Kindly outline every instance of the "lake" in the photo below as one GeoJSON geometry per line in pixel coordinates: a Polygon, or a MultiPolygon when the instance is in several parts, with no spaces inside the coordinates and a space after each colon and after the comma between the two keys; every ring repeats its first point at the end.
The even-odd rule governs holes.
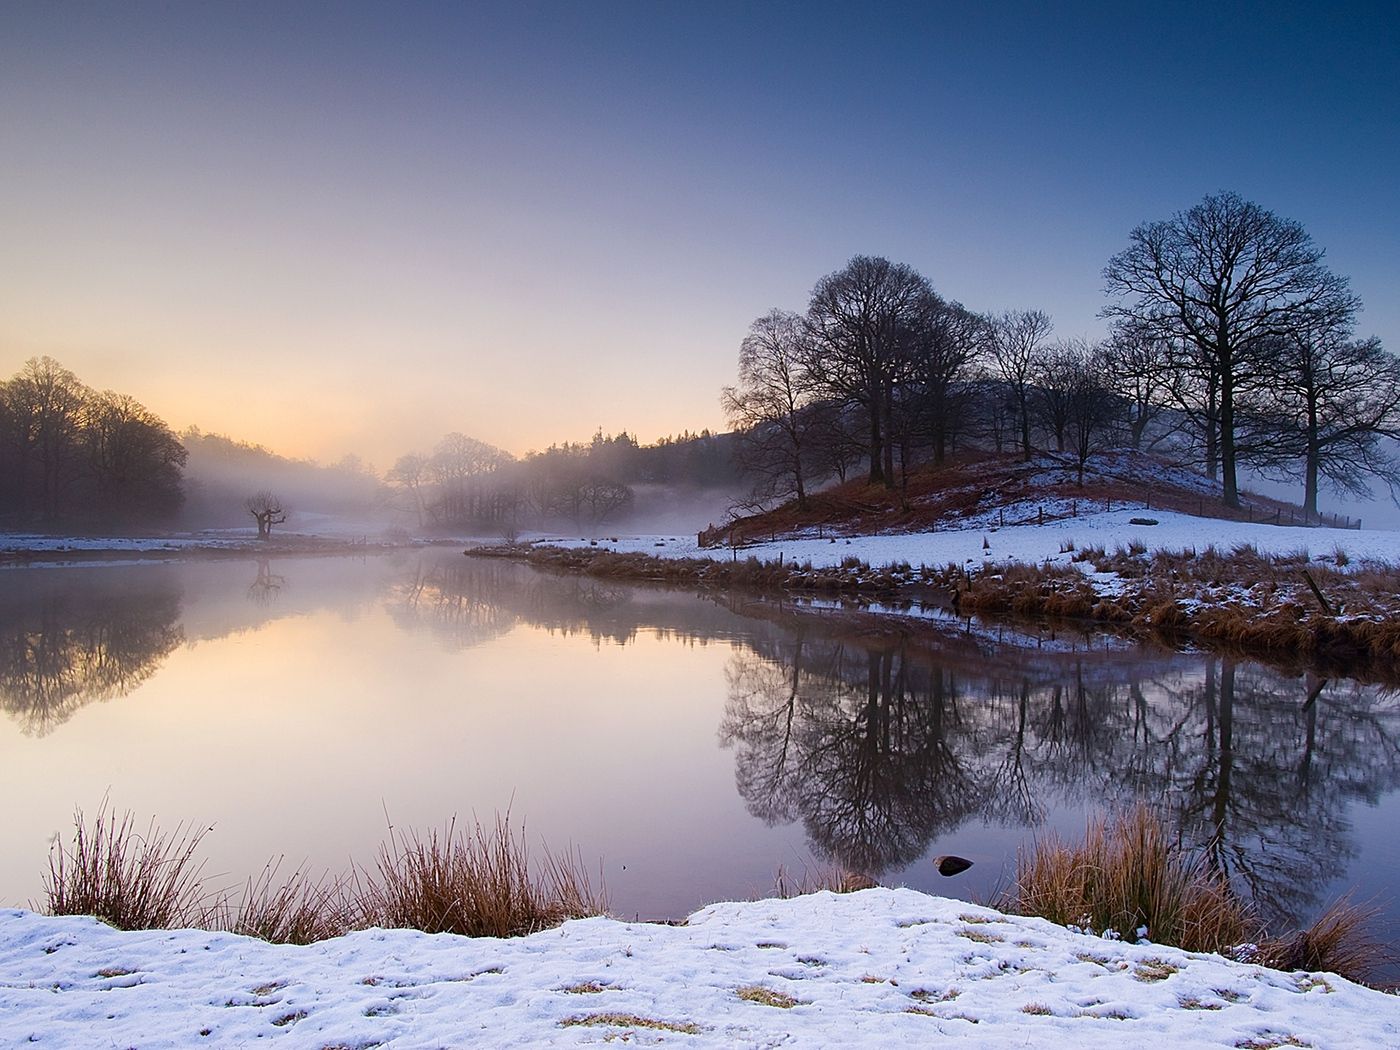
{"type": "Polygon", "coordinates": [[[890,619],[758,599],[545,575],[522,565],[435,550],[366,557],[216,558],[0,569],[0,789],[10,801],[0,833],[0,905],[23,905],[39,897],[50,841],[71,831],[74,807],[93,813],[104,801],[164,826],[213,826],[202,847],[211,884],[236,889],[272,857],[338,873],[371,861],[390,828],[423,830],[507,811],[535,846],[574,847],[604,876],[615,915],[675,919],[710,901],[771,895],[779,869],[797,877],[835,863],[926,891],[985,899],[1008,880],[1018,849],[1051,832],[1077,838],[1087,817],[1141,798],[1168,807],[1185,842],[1206,850],[1276,923],[1308,918],[1339,892],[1380,900],[1393,921],[1399,862],[1400,698],[1378,687],[1286,675],[1253,662],[1151,649],[1071,633],[988,627],[937,617],[917,638],[890,619]],[[974,859],[972,871],[945,880],[930,863],[941,852],[974,859]]]}

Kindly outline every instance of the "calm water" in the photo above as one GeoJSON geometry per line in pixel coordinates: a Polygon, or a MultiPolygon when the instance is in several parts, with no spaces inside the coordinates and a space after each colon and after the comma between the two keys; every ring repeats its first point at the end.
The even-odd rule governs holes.
{"type": "Polygon", "coordinates": [[[1186,841],[1204,847],[1277,918],[1308,917],[1331,896],[1354,887],[1396,913],[1400,700],[1384,691],[1347,682],[1318,683],[1245,662],[1126,648],[1099,640],[975,631],[952,623],[944,639],[912,643],[897,630],[745,601],[538,574],[522,566],[439,552],[388,557],[221,560],[0,570],[0,791],[9,802],[0,832],[0,905],[35,899],[53,835],[70,831],[74,806],[93,812],[105,797],[145,819],[210,825],[206,871],[233,888],[274,856],[338,872],[371,859],[388,826],[423,829],[508,809],[533,840],[577,848],[602,867],[616,914],[677,918],[707,901],[768,895],[779,867],[798,873],[834,860],[892,883],[963,896],[988,895],[1008,873],[1018,847],[1051,830],[1077,836],[1088,814],[1141,797],[1170,805],[1186,841]],[[928,858],[947,851],[973,858],[973,870],[952,880],[938,877],[928,858]]]}

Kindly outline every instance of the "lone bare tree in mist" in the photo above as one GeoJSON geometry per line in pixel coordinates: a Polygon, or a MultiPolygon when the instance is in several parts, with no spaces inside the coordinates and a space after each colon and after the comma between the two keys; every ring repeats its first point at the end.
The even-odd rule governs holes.
{"type": "Polygon", "coordinates": [[[259,539],[269,539],[272,525],[284,523],[287,519],[285,510],[279,497],[266,490],[260,490],[248,498],[243,506],[254,517],[257,524],[259,539]]]}

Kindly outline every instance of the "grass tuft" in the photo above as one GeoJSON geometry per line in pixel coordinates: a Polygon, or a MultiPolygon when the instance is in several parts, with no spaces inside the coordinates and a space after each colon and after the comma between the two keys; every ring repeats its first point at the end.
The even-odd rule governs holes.
{"type": "Polygon", "coordinates": [[[75,810],[75,834],[71,847],[56,842],[49,854],[49,871],[43,882],[45,896],[44,911],[51,915],[91,915],[121,930],[168,929],[207,923],[211,911],[201,879],[202,864],[194,856],[208,828],[190,829],[181,824],[171,835],[158,830],[153,821],[142,834],[129,811],[119,816],[103,803],[90,827],[81,810],[75,810]]]}
{"type": "Polygon", "coordinates": [[[498,815],[493,828],[475,822],[470,832],[459,832],[454,818],[441,833],[433,830],[426,835],[391,832],[390,841],[381,847],[375,871],[356,871],[357,905],[361,924],[478,936],[507,937],[528,934],[571,918],[603,913],[607,908],[604,893],[595,891],[576,853],[546,856],[543,879],[532,879],[523,826],[518,839],[505,816],[498,815]]]}
{"type": "Polygon", "coordinates": [[[1003,909],[1021,914],[1038,915],[1065,925],[1078,925],[1099,934],[1110,931],[1127,940],[1137,940],[1137,931],[1145,926],[1149,939],[1191,950],[1216,951],[1243,942],[1253,928],[1249,911],[1231,890],[1226,880],[1207,871],[1202,862],[1191,858],[1168,839],[1164,825],[1147,807],[1139,806],[1111,823],[1092,821],[1081,844],[1071,846],[1051,837],[1018,857],[1016,880],[1003,903],[1003,909]]]}
{"type": "Polygon", "coordinates": [[[1384,966],[1394,961],[1393,952],[1369,933],[1369,925],[1381,914],[1375,906],[1355,904],[1349,897],[1343,897],[1327,908],[1309,927],[1290,936],[1262,941],[1250,960],[1273,968],[1289,971],[1327,971],[1363,983],[1384,966]]]}
{"type": "Polygon", "coordinates": [[[790,1009],[799,1004],[799,1000],[783,993],[758,984],[739,988],[736,993],[739,998],[747,1001],[782,1009],[790,1009]]]}

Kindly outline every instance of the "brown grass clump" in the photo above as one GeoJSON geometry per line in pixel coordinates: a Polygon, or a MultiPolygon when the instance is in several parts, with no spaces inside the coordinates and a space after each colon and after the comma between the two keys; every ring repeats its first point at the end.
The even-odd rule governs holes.
{"type": "Polygon", "coordinates": [[[1015,883],[1002,904],[1006,911],[1043,917],[1062,924],[1085,927],[1099,934],[1112,930],[1125,939],[1137,940],[1137,931],[1144,926],[1151,940],[1193,950],[1216,951],[1241,943],[1253,929],[1248,911],[1221,877],[1211,873],[1168,840],[1163,823],[1147,808],[1141,805],[1110,824],[1100,820],[1091,822],[1082,843],[1074,847],[1052,838],[1019,856],[1015,883]]]}
{"type": "Polygon", "coordinates": [[[498,816],[492,829],[477,823],[470,833],[459,833],[454,820],[442,834],[391,834],[373,871],[356,869],[351,879],[312,878],[299,868],[283,881],[276,880],[279,861],[270,862],[256,879],[249,879],[237,905],[227,894],[216,899],[205,891],[195,853],[208,828],[165,835],[152,823],[143,835],[128,814],[118,817],[103,806],[91,827],[78,810],[73,845],[53,847],[41,910],[50,915],[93,915],[121,929],[167,929],[187,926],[227,931],[280,943],[307,944],[373,925],[482,936],[518,936],[571,919],[606,912],[606,892],[595,890],[577,850],[557,856],[546,851],[543,863],[532,873],[522,831],[517,839],[506,817],[498,816]]]}
{"type": "Polygon", "coordinates": [[[599,914],[607,909],[603,893],[593,891],[588,875],[575,855],[547,856],[543,880],[532,879],[523,831],[517,840],[506,817],[498,816],[492,829],[477,822],[470,832],[459,832],[454,819],[441,833],[394,833],[381,848],[375,871],[356,872],[358,910],[363,924],[480,936],[506,937],[527,934],[577,916],[599,914]]]}
{"type": "Polygon", "coordinates": [[[775,876],[774,895],[782,900],[823,891],[838,893],[849,893],[876,887],[878,883],[866,875],[848,870],[839,866],[810,868],[804,867],[800,875],[796,875],[780,865],[775,876]]]}
{"type": "Polygon", "coordinates": [[[249,879],[237,909],[226,899],[220,908],[223,914],[220,924],[230,932],[275,943],[308,944],[338,936],[351,928],[351,911],[343,880],[331,880],[326,877],[314,880],[300,867],[279,885],[275,880],[280,861],[270,862],[256,879],[249,879]]]}
{"type": "Polygon", "coordinates": [[[51,915],[92,915],[120,929],[167,929],[199,924],[208,920],[210,909],[200,876],[202,863],[195,860],[196,851],[208,828],[188,829],[182,824],[169,836],[157,829],[153,821],[142,834],[129,811],[119,817],[103,803],[89,828],[81,810],[75,811],[75,835],[71,849],[58,842],[50,851],[49,871],[44,880],[44,913],[51,915]]]}
{"type": "Polygon", "coordinates": [[[1363,983],[1384,966],[1394,961],[1393,951],[1370,935],[1368,928],[1380,913],[1377,907],[1356,904],[1348,897],[1344,897],[1327,908],[1309,927],[1290,936],[1263,940],[1250,960],[1275,969],[1330,972],[1363,983]]]}
{"type": "Polygon", "coordinates": [[[738,988],[735,993],[740,999],[782,1009],[790,1009],[799,1004],[799,1000],[784,993],[759,985],[752,985],[738,988]]]}
{"type": "Polygon", "coordinates": [[[686,1034],[700,1034],[703,1030],[700,1026],[692,1022],[673,1022],[621,1013],[599,1013],[568,1018],[558,1023],[562,1027],[615,1027],[632,1029],[637,1028],[686,1034]]]}

